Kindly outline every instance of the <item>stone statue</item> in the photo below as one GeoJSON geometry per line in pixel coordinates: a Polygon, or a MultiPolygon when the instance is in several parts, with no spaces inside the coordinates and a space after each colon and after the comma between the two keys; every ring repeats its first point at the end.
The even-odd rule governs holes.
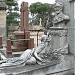
{"type": "MultiPolygon", "coordinates": [[[[49,37],[49,32],[47,35],[46,31],[43,36],[42,34],[41,40],[41,44],[37,47],[32,49],[28,49],[25,51],[23,53],[20,57],[16,58],[11,58],[3,60],[0,61],[0,69],[3,69],[5,67],[17,67],[24,66],[26,64],[36,64],[37,63],[41,65],[44,63],[46,66],[46,63],[49,63],[50,61],[50,59],[49,60],[49,61],[46,61],[39,56],[39,54],[45,49],[46,51],[48,47],[49,48],[48,46],[51,46],[49,44],[51,40],[50,35],[49,37]]],[[[68,48],[67,45],[65,46],[60,48],[52,51],[50,52],[48,51],[49,52],[44,51],[49,54],[48,56],[50,57],[48,58],[54,57],[53,56],[57,57],[56,56],[55,54],[57,53],[58,56],[59,52],[61,53],[59,54],[64,53],[65,50],[63,50],[68,48]],[[49,55],[50,55],[50,53],[51,53],[51,57],[49,55]]]]}
{"type": "Polygon", "coordinates": [[[16,58],[9,59],[0,61],[0,67],[12,66],[16,65],[15,66],[23,64],[25,65],[26,64],[34,64],[38,61],[37,60],[41,62],[44,62],[42,58],[37,55],[40,53],[43,49],[44,51],[44,49],[46,45],[47,39],[48,41],[48,35],[47,37],[46,32],[43,36],[42,34],[41,40],[41,44],[37,47],[32,49],[28,49],[25,51],[23,53],[20,57],[16,59],[16,58]]]}
{"type": "Polygon", "coordinates": [[[55,13],[53,21],[53,27],[51,27],[50,35],[52,36],[52,41],[51,46],[54,51],[57,50],[58,53],[58,51],[61,53],[68,54],[68,49],[67,36],[67,27],[66,23],[68,22],[69,18],[69,16],[65,15],[63,12],[63,4],[60,2],[58,2],[54,4],[55,13]],[[67,46],[64,46],[65,45],[67,46]],[[60,50],[61,51],[59,51],[59,50],[60,50]]]}
{"type": "Polygon", "coordinates": [[[54,6],[55,12],[55,16],[53,22],[54,26],[56,26],[60,23],[64,23],[62,22],[66,23],[69,19],[69,16],[68,16],[64,14],[63,15],[62,9],[63,11],[63,4],[59,2],[57,4],[56,2],[54,6]]]}

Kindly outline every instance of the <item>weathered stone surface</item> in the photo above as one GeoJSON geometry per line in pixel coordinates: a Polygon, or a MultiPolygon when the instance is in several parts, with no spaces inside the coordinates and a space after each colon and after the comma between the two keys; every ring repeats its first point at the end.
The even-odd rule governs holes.
{"type": "MultiPolygon", "coordinates": [[[[15,75],[15,74],[18,75],[39,75],[37,74],[42,75],[53,75],[55,73],[57,75],[64,75],[65,72],[66,74],[66,70],[67,71],[73,70],[73,66],[74,62],[71,60],[73,60],[73,56],[71,55],[62,56],[64,55],[61,56],[61,61],[60,62],[57,60],[53,60],[49,63],[51,64],[43,65],[37,65],[39,64],[33,65],[26,65],[21,67],[20,65],[20,67],[10,68],[11,67],[7,68],[6,68],[2,70],[0,68],[0,73],[4,73],[7,74],[7,73],[15,75]],[[61,74],[57,74],[61,72],[62,72],[61,74]],[[63,72],[64,70],[64,73],[63,72]]],[[[73,72],[74,71],[72,71],[72,72],[73,72]]]]}
{"type": "Polygon", "coordinates": [[[50,28],[51,30],[50,34],[52,35],[53,45],[53,50],[56,49],[57,49],[63,46],[67,43],[67,33],[68,31],[64,28],[67,28],[66,23],[68,22],[69,18],[69,16],[65,15],[63,12],[63,3],[59,2],[57,2],[54,4],[55,14],[53,21],[53,27],[50,28]]]}
{"type": "Polygon", "coordinates": [[[68,23],[67,22],[68,32],[67,38],[69,45],[69,51],[72,53],[74,53],[75,45],[74,47],[75,43],[74,37],[75,35],[74,36],[75,30],[75,25],[74,12],[74,8],[75,10],[74,5],[74,1],[70,2],[68,1],[70,0],[56,0],[56,2],[62,2],[64,6],[64,8],[63,12],[68,15],[69,15],[70,19],[68,23]]]}
{"type": "MultiPolygon", "coordinates": [[[[68,35],[67,35],[68,44],[69,44],[69,52],[73,53],[74,54],[74,58],[75,58],[75,0],[56,0],[56,2],[62,2],[64,4],[64,12],[65,14],[69,15],[70,18],[70,21],[67,23],[67,27],[68,27],[68,35]]],[[[75,59],[73,61],[74,61],[74,64],[75,64],[75,61],[74,61],[75,59]]],[[[75,66],[75,65],[74,66],[75,66]]]]}
{"type": "Polygon", "coordinates": [[[6,39],[6,11],[4,10],[0,10],[0,34],[3,38],[2,37],[3,41],[3,43],[6,39]]]}

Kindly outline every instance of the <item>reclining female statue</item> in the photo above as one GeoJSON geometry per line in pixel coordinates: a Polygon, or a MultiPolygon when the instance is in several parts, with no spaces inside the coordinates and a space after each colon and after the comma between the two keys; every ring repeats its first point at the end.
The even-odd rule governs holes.
{"type": "Polygon", "coordinates": [[[14,58],[1,61],[0,62],[1,63],[2,63],[0,66],[1,67],[10,66],[12,66],[17,65],[15,66],[23,64],[25,64],[23,65],[28,64],[34,64],[38,61],[37,60],[41,62],[43,62],[42,58],[41,58],[37,55],[43,50],[44,50],[46,43],[48,40],[48,36],[46,34],[48,33],[45,32],[43,36],[42,34],[41,40],[41,44],[37,47],[32,49],[28,49],[25,51],[23,53],[20,57],[16,59],[14,58]],[[3,64],[3,62],[4,62],[4,63],[3,64]]]}

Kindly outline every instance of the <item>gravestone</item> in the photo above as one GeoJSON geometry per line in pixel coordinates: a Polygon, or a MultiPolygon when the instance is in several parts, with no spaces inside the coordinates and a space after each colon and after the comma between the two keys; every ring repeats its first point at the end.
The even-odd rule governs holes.
{"type": "Polygon", "coordinates": [[[1,0],[0,3],[0,37],[1,35],[4,43],[6,39],[6,37],[5,39],[6,35],[6,4],[1,0]]]}
{"type": "Polygon", "coordinates": [[[28,31],[28,3],[26,2],[22,2],[20,12],[21,10],[21,26],[20,27],[22,32],[25,28],[25,31],[28,31]]]}
{"type": "Polygon", "coordinates": [[[15,46],[16,44],[17,50],[12,50],[15,51],[25,51],[27,49],[35,47],[34,46],[34,39],[32,38],[30,38],[30,33],[28,25],[28,13],[29,15],[28,11],[29,13],[28,8],[28,3],[26,2],[22,2],[20,12],[21,10],[21,16],[20,14],[21,18],[20,25],[20,30],[19,31],[15,31],[14,34],[16,39],[23,39],[25,40],[20,40],[17,42],[16,42],[15,46]]]}

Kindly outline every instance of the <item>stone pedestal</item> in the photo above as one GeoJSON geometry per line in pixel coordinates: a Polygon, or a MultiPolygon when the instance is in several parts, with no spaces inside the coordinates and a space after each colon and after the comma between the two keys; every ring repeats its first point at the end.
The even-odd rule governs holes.
{"type": "Polygon", "coordinates": [[[30,38],[30,31],[16,31],[12,34],[14,34],[16,39],[25,39],[23,38],[28,39],[30,38]]]}
{"type": "Polygon", "coordinates": [[[7,75],[7,74],[18,75],[74,75],[73,72],[73,63],[72,59],[73,61],[73,56],[65,55],[67,56],[60,56],[62,57],[60,63],[59,60],[51,60],[53,61],[49,60],[47,60],[51,62],[50,63],[46,65],[40,65],[36,64],[32,65],[27,65],[21,66],[21,65],[18,67],[14,67],[10,68],[8,67],[7,69],[7,67],[3,69],[2,69],[0,73],[2,72],[3,73],[7,75]]]}
{"type": "Polygon", "coordinates": [[[67,44],[67,29],[62,27],[52,27],[50,28],[51,32],[50,33],[52,37],[52,46],[51,46],[53,50],[56,49],[58,49],[63,46],[67,44]]]}
{"type": "Polygon", "coordinates": [[[25,51],[26,49],[30,49],[34,47],[34,39],[32,38],[30,38],[30,32],[28,31],[23,32],[25,31],[15,31],[14,33],[15,37],[17,40],[15,44],[17,48],[18,51],[25,51]]]}

